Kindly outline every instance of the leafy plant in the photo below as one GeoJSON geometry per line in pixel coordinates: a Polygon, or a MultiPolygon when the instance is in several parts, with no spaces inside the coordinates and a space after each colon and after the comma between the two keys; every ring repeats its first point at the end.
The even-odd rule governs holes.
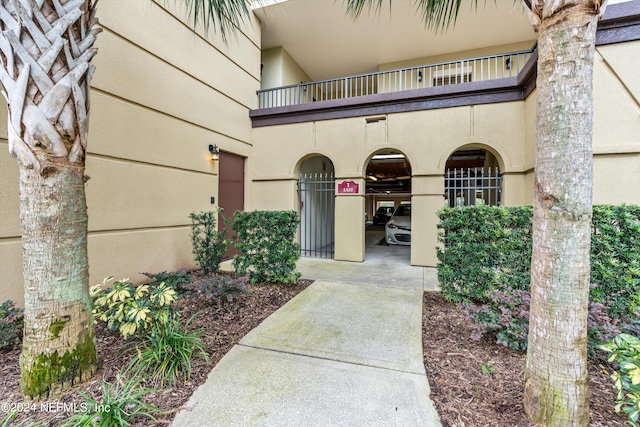
{"type": "Polygon", "coordinates": [[[193,212],[189,216],[192,222],[191,238],[195,260],[205,274],[219,271],[219,265],[227,248],[227,243],[225,240],[226,230],[216,230],[216,219],[218,215],[224,218],[220,208],[215,211],[209,211],[197,213],[193,212]]]}
{"type": "Polygon", "coordinates": [[[176,315],[175,309],[171,304],[176,301],[177,296],[175,290],[163,283],[134,286],[128,278],[113,282],[113,288],[107,288],[108,284],[114,277],[107,277],[102,283],[91,287],[90,294],[93,299],[93,312],[94,318],[105,322],[108,329],[114,331],[118,330],[125,340],[137,331],[146,329],[155,323],[165,324],[176,315]]]}
{"type": "Polygon", "coordinates": [[[489,303],[478,305],[463,302],[462,306],[472,324],[472,330],[471,339],[480,340],[483,335],[487,334],[494,338],[496,343],[515,350],[526,350],[527,346],[528,323],[530,302],[530,295],[527,291],[508,289],[504,291],[489,291],[489,303]]]}
{"type": "Polygon", "coordinates": [[[481,371],[483,375],[487,375],[492,373],[496,371],[495,367],[492,366],[491,362],[487,362],[487,364],[481,366],[481,371]]]}
{"type": "Polygon", "coordinates": [[[617,369],[611,376],[614,382],[614,388],[618,391],[615,408],[616,412],[623,412],[627,414],[629,423],[637,427],[640,414],[640,339],[634,336],[626,334],[620,334],[611,341],[599,347],[601,349],[609,353],[608,361],[616,363],[617,369]]]}
{"type": "Polygon", "coordinates": [[[294,211],[237,211],[234,216],[233,229],[237,232],[238,238],[237,248],[240,252],[233,261],[236,272],[240,274],[248,274],[251,283],[293,283],[301,276],[296,270],[296,263],[299,257],[299,246],[295,241],[295,236],[299,220],[298,214],[294,211]]]}
{"type": "MultiPolygon", "coordinates": [[[[486,337],[510,349],[523,351],[527,349],[527,337],[529,326],[529,316],[531,297],[528,291],[507,288],[501,291],[494,290],[489,292],[488,302],[483,304],[461,303],[460,307],[466,311],[467,317],[471,323],[472,332],[471,338],[477,340],[486,337]]],[[[607,312],[607,304],[590,302],[587,321],[588,327],[588,349],[591,355],[595,355],[595,348],[620,333],[620,328],[613,326],[613,321],[607,312]]]]}
{"type": "Polygon", "coordinates": [[[228,275],[213,275],[202,282],[200,286],[200,292],[205,296],[213,300],[218,300],[222,302],[232,302],[234,297],[240,294],[247,294],[249,293],[245,288],[248,281],[248,277],[247,275],[236,277],[228,275]]]}
{"type": "Polygon", "coordinates": [[[177,378],[182,377],[185,381],[190,378],[191,368],[191,360],[196,357],[200,357],[208,362],[209,358],[205,350],[202,338],[202,331],[188,331],[188,327],[193,317],[182,327],[178,318],[173,319],[164,325],[156,324],[149,333],[143,336],[141,342],[136,345],[136,355],[130,365],[135,371],[144,372],[151,375],[151,379],[162,386],[166,383],[170,385],[174,384],[177,378]]]}
{"type": "Polygon", "coordinates": [[[22,331],[24,315],[24,310],[15,306],[14,302],[10,300],[6,300],[0,307],[0,349],[7,349],[19,344],[22,331]]]}
{"type": "Polygon", "coordinates": [[[9,411],[6,415],[0,422],[0,427],[38,427],[50,421],[45,419],[43,420],[35,421],[30,417],[17,421],[16,419],[18,416],[18,412],[14,411],[9,411]]]}
{"type": "Polygon", "coordinates": [[[142,376],[134,371],[130,378],[124,378],[124,374],[118,373],[116,380],[112,383],[102,382],[102,399],[96,399],[83,392],[77,392],[83,396],[82,405],[88,410],[75,413],[61,424],[64,427],[100,427],[127,426],[147,420],[155,420],[154,413],[158,411],[157,407],[143,402],[142,397],[156,390],[141,387],[142,376]]]}
{"type": "Polygon", "coordinates": [[[153,274],[154,273],[141,273],[149,278],[151,284],[163,283],[168,286],[180,293],[187,291],[185,286],[193,281],[193,277],[185,271],[178,271],[176,272],[161,272],[153,274]]]}

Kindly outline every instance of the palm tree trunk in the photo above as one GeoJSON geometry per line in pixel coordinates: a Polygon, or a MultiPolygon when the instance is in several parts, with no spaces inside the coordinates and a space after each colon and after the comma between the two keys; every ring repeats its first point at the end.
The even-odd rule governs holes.
{"type": "Polygon", "coordinates": [[[84,183],[84,165],[61,164],[49,173],[44,174],[20,166],[20,209],[23,249],[23,263],[25,290],[25,319],[23,350],[20,360],[22,373],[21,386],[24,394],[33,397],[41,397],[60,394],[63,390],[92,376],[95,371],[97,359],[90,299],[88,292],[87,235],[87,212],[84,183]]]}
{"type": "Polygon", "coordinates": [[[87,217],[84,182],[84,169],[89,117],[89,84],[94,67],[88,63],[96,52],[93,44],[99,29],[95,28],[95,0],[0,0],[0,79],[8,106],[8,132],[9,150],[18,162],[20,173],[20,216],[22,236],[25,298],[24,341],[20,361],[22,374],[21,387],[25,394],[32,397],[42,397],[60,393],[64,389],[93,375],[96,368],[97,358],[89,294],[87,252],[87,217]]]}
{"type": "Polygon", "coordinates": [[[554,426],[567,425],[588,426],[589,420],[586,341],[590,264],[589,259],[592,209],[592,84],[597,8],[575,5],[541,16],[538,29],[537,126],[535,172],[533,242],[531,273],[531,305],[528,349],[525,372],[524,405],[529,416],[537,425],[554,426]]]}

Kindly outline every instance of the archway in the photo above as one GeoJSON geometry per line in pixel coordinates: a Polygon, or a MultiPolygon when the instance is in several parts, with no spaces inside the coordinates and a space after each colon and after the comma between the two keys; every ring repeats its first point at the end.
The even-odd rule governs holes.
{"type": "Polygon", "coordinates": [[[411,221],[410,216],[397,224],[394,222],[387,226],[387,222],[392,218],[392,214],[401,206],[403,211],[410,211],[412,188],[412,174],[410,162],[402,152],[392,149],[379,150],[372,155],[367,165],[365,173],[366,180],[365,209],[367,224],[365,230],[365,257],[375,254],[383,255],[388,262],[410,263],[411,227],[411,221]]]}
{"type": "Polygon", "coordinates": [[[330,159],[321,155],[315,155],[305,159],[300,165],[298,187],[300,214],[300,250],[301,256],[330,258],[334,258],[335,242],[335,189],[334,166],[330,159]]]}
{"type": "Polygon", "coordinates": [[[484,148],[474,147],[465,147],[454,152],[448,159],[445,165],[445,186],[444,190],[445,204],[451,207],[478,206],[479,205],[496,206],[501,204],[502,194],[502,178],[498,160],[494,154],[484,148]]]}

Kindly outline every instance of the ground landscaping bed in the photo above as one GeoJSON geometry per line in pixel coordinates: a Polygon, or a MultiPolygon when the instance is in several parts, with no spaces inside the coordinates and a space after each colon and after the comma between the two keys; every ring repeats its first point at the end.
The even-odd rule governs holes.
{"type": "MultiPolygon", "coordinates": [[[[431,397],[445,427],[500,426],[529,426],[522,404],[522,383],[525,355],[496,345],[487,341],[474,341],[469,338],[471,331],[462,311],[436,293],[426,293],[424,298],[423,317],[423,334],[424,360],[431,387],[431,397]]],[[[197,293],[199,279],[187,287],[193,290],[179,299],[183,319],[199,313],[192,322],[193,328],[204,328],[210,364],[198,359],[193,360],[191,381],[180,381],[173,387],[164,387],[146,397],[145,401],[161,408],[155,423],[145,422],[145,426],[159,426],[168,425],[196,388],[205,381],[213,366],[248,332],[310,284],[309,280],[301,280],[292,285],[249,285],[250,294],[238,297],[231,303],[217,304],[197,293]]],[[[43,426],[55,426],[69,414],[54,406],[60,402],[70,404],[81,401],[80,391],[96,396],[100,394],[102,378],[113,383],[119,370],[128,364],[132,356],[126,347],[132,340],[124,341],[118,333],[106,331],[100,324],[96,330],[101,365],[94,379],[66,393],[62,398],[38,402],[38,409],[49,403],[50,412],[39,410],[21,414],[11,425],[27,420],[25,426],[40,420],[43,426]]],[[[594,360],[590,364],[591,426],[624,426],[626,417],[613,411],[614,390],[606,373],[607,365],[594,360]]],[[[19,393],[20,372],[18,362],[20,347],[0,353],[0,403],[25,401],[19,393]]]]}
{"type": "MultiPolygon", "coordinates": [[[[471,328],[462,311],[456,304],[448,302],[437,293],[425,293],[423,311],[423,335],[424,361],[431,388],[431,397],[434,402],[444,427],[499,426],[531,426],[527,419],[522,402],[525,354],[507,349],[485,340],[475,341],[470,339],[471,328]]],[[[605,363],[591,359],[589,363],[591,426],[625,426],[626,415],[616,414],[614,408],[615,391],[610,378],[603,370],[611,370],[605,363]]]]}
{"type": "MultiPolygon", "coordinates": [[[[209,364],[198,358],[193,360],[191,377],[189,381],[179,381],[172,387],[164,387],[146,397],[144,401],[160,408],[160,413],[156,415],[157,421],[152,423],[144,422],[145,426],[167,426],[198,386],[204,382],[212,368],[243,336],[258,325],[267,317],[308,286],[312,281],[302,280],[290,285],[248,285],[249,294],[236,297],[232,302],[223,304],[213,303],[210,298],[203,297],[197,290],[204,277],[199,277],[191,284],[184,286],[192,291],[181,296],[176,305],[181,308],[181,318],[186,319],[197,313],[190,325],[195,329],[203,328],[209,360],[209,364]]],[[[54,426],[70,414],[57,405],[61,402],[68,404],[67,408],[71,408],[71,404],[84,401],[78,392],[83,392],[95,396],[100,396],[102,379],[111,382],[116,381],[116,375],[121,368],[126,367],[131,359],[132,353],[127,347],[134,339],[123,340],[119,333],[107,331],[101,324],[96,326],[96,333],[100,367],[94,379],[65,393],[61,399],[50,399],[37,402],[35,411],[23,412],[8,425],[17,425],[23,420],[27,426],[37,421],[42,421],[42,426],[54,426]]],[[[22,397],[19,390],[20,371],[19,360],[20,348],[16,347],[10,351],[0,352],[0,403],[8,403],[29,402],[29,407],[33,408],[32,403],[22,397]]],[[[6,414],[4,410],[0,414],[0,425],[6,414]]],[[[154,385],[142,382],[147,388],[154,385]]]]}

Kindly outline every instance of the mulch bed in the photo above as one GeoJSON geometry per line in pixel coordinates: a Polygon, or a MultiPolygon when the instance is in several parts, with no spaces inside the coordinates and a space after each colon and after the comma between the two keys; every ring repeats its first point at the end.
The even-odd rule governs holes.
{"type": "MultiPolygon", "coordinates": [[[[307,287],[312,281],[302,280],[290,285],[247,285],[250,294],[237,296],[232,302],[224,304],[216,303],[198,293],[199,283],[206,277],[199,277],[192,284],[185,286],[192,291],[183,295],[176,304],[181,308],[181,318],[185,320],[198,313],[191,322],[192,329],[203,329],[207,351],[210,359],[208,363],[200,358],[193,359],[191,377],[189,381],[179,381],[171,388],[165,387],[149,395],[143,400],[160,408],[160,413],[156,415],[157,421],[153,422],[145,421],[144,426],[167,426],[199,385],[204,383],[210,371],[217,363],[244,335],[257,326],[267,317],[307,287]]],[[[102,379],[113,383],[120,369],[127,366],[133,355],[130,345],[133,339],[123,340],[118,333],[105,330],[101,324],[96,326],[96,336],[100,367],[93,380],[74,388],[58,399],[49,399],[37,402],[37,411],[20,413],[13,425],[28,419],[27,424],[36,421],[44,421],[43,426],[55,426],[63,419],[72,414],[57,410],[55,404],[62,401],[70,404],[83,402],[79,391],[95,396],[100,396],[102,379]],[[54,408],[51,412],[44,411],[41,404],[48,408],[54,408]],[[46,406],[50,402],[54,406],[46,406]]],[[[19,363],[20,347],[0,354],[0,403],[15,403],[28,401],[19,393],[20,372],[19,363]]],[[[153,384],[143,381],[142,386],[153,388],[153,384]]],[[[0,424],[7,413],[0,411],[0,424]]]]}
{"type": "MultiPolygon", "coordinates": [[[[436,293],[425,293],[423,312],[423,334],[424,360],[431,388],[432,397],[444,427],[501,426],[531,426],[526,417],[522,403],[522,382],[525,358],[524,353],[515,352],[486,341],[474,341],[469,338],[471,331],[462,311],[436,293]]],[[[145,426],[167,426],[198,386],[203,383],[213,367],[242,337],[272,313],[304,289],[312,281],[302,280],[293,285],[281,286],[269,285],[249,286],[250,294],[241,296],[231,303],[216,304],[198,294],[198,281],[191,285],[193,291],[179,300],[184,320],[199,312],[192,322],[194,328],[204,328],[210,363],[198,359],[192,360],[192,374],[189,382],[179,381],[172,388],[166,387],[148,395],[145,401],[160,408],[156,423],[145,422],[145,426]]],[[[127,348],[132,339],[125,341],[118,335],[97,325],[96,334],[101,366],[94,379],[71,390],[60,399],[44,400],[53,403],[63,402],[70,403],[83,401],[77,392],[82,391],[95,397],[100,395],[102,380],[115,381],[118,371],[129,363],[132,353],[127,348]]],[[[613,411],[615,395],[610,378],[603,371],[602,361],[590,361],[591,426],[624,426],[626,417],[613,411]]],[[[20,372],[18,362],[20,347],[0,353],[0,403],[25,402],[19,391],[20,372]]],[[[15,424],[21,420],[42,421],[44,426],[54,426],[70,414],[63,412],[38,411],[21,413],[15,424]]],[[[0,412],[0,423],[6,413],[0,412]]]]}
{"type": "MultiPolygon", "coordinates": [[[[434,402],[444,427],[499,426],[533,426],[527,419],[522,401],[525,353],[513,351],[485,340],[475,341],[470,339],[471,328],[462,311],[454,304],[448,302],[437,293],[425,293],[423,309],[423,335],[424,361],[431,388],[431,397],[434,402]]],[[[604,361],[589,360],[590,414],[592,426],[625,426],[626,416],[614,412],[615,391],[612,386],[612,380],[602,369],[611,370],[604,361]]]]}

